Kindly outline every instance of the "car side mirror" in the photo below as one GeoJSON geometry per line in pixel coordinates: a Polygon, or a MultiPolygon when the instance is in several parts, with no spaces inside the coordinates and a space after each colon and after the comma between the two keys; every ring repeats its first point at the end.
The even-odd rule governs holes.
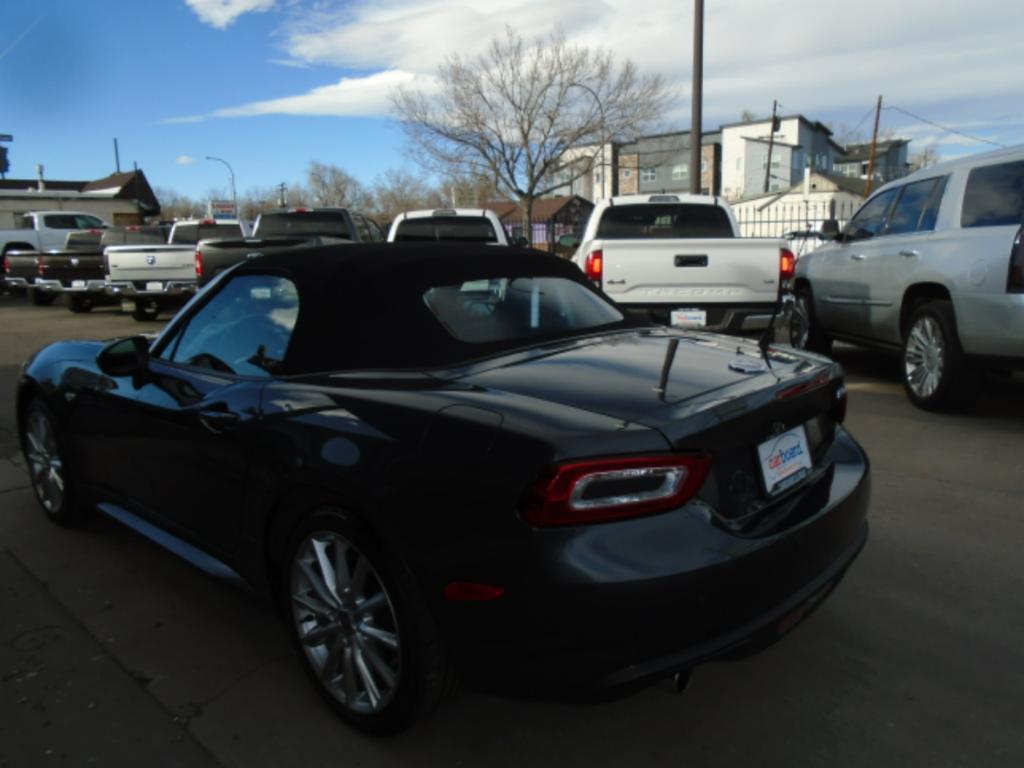
{"type": "Polygon", "coordinates": [[[149,342],[144,336],[135,336],[113,341],[101,350],[97,357],[97,364],[100,370],[105,374],[112,377],[139,376],[146,368],[149,357],[149,342]]]}
{"type": "Polygon", "coordinates": [[[579,247],[581,240],[576,234],[567,234],[559,237],[558,242],[559,247],[567,249],[574,250],[579,247]]]}
{"type": "Polygon", "coordinates": [[[526,237],[522,235],[517,235],[513,240],[513,244],[518,247],[530,247],[530,242],[526,237]]]}
{"type": "Polygon", "coordinates": [[[838,239],[840,232],[840,228],[837,220],[833,219],[828,219],[822,222],[820,232],[823,237],[828,240],[834,240],[838,239]]]}

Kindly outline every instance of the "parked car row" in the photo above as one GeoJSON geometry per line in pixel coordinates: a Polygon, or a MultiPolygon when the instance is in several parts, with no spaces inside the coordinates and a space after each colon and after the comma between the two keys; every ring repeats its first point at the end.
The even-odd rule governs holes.
{"type": "Polygon", "coordinates": [[[1024,255],[1021,244],[1021,228],[1024,217],[1024,148],[1018,147],[963,158],[924,169],[883,186],[869,198],[840,233],[835,222],[826,222],[824,232],[832,241],[799,260],[795,277],[796,307],[791,325],[793,345],[828,354],[834,339],[895,351],[901,355],[904,387],[912,403],[929,410],[960,409],[977,395],[978,373],[986,369],[1024,370],[1024,255]]]}

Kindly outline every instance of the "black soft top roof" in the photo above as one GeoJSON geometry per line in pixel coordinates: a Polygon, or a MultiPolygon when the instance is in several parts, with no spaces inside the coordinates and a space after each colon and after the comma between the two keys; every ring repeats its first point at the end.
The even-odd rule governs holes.
{"type": "Polygon", "coordinates": [[[452,366],[524,345],[523,339],[475,345],[454,339],[433,316],[422,297],[430,287],[453,285],[476,279],[546,276],[562,277],[594,290],[578,268],[569,261],[530,249],[454,243],[375,243],[330,246],[283,252],[248,261],[237,269],[235,276],[253,273],[280,273],[292,279],[300,292],[300,312],[284,366],[288,373],[352,370],[428,369],[452,366]]]}

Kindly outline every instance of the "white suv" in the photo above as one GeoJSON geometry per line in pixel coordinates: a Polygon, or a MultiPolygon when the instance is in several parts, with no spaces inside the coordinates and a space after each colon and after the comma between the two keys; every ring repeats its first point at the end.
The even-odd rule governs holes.
{"type": "Polygon", "coordinates": [[[840,234],[832,221],[826,229],[834,240],[799,260],[795,280],[796,304],[791,323],[791,343],[827,354],[834,339],[901,351],[904,387],[913,403],[928,410],[951,410],[967,404],[976,391],[976,375],[981,368],[1024,369],[1024,255],[1014,243],[1024,216],[1024,146],[959,159],[921,170],[881,187],[864,204],[840,234]]]}

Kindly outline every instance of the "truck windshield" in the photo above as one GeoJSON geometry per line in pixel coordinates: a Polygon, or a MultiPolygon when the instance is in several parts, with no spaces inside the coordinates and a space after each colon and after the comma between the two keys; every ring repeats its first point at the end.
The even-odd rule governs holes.
{"type": "Polygon", "coordinates": [[[433,216],[420,218],[405,219],[398,224],[394,240],[398,242],[403,241],[433,241],[491,243],[498,242],[497,235],[491,222],[484,216],[433,216]]]}
{"type": "Polygon", "coordinates": [[[287,212],[261,215],[254,235],[261,238],[297,235],[352,239],[344,215],[340,212],[287,212]]]}
{"type": "Polygon", "coordinates": [[[599,223],[596,237],[600,239],[668,239],[691,238],[730,238],[734,236],[730,220],[724,209],[716,205],[704,204],[658,204],[615,205],[606,209],[599,223]]]}

